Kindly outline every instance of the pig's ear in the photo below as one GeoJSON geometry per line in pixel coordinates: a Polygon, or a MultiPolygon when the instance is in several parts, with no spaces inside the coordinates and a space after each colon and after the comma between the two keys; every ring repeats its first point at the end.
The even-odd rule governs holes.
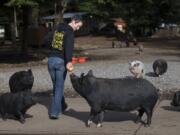
{"type": "Polygon", "coordinates": [[[84,73],[81,73],[81,78],[85,77],[84,76],[84,73]]]}
{"type": "Polygon", "coordinates": [[[32,73],[32,70],[30,69],[28,69],[28,73],[32,73]]]}
{"type": "Polygon", "coordinates": [[[93,71],[91,70],[89,70],[87,75],[92,76],[93,76],[93,71]]]}

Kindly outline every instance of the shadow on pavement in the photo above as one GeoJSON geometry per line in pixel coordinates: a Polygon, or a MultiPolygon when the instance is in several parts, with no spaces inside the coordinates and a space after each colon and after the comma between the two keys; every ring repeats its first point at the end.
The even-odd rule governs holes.
{"type": "MultiPolygon", "coordinates": [[[[136,120],[137,116],[136,112],[122,112],[110,111],[106,111],[104,115],[104,121],[107,122],[114,122],[129,121],[129,120],[134,122],[136,120]]],[[[69,108],[68,110],[64,112],[64,115],[71,117],[72,117],[79,120],[84,122],[86,124],[87,121],[89,117],[90,112],[88,111],[79,111],[78,109],[78,111],[72,108],[69,108]]],[[[42,92],[38,92],[34,93],[35,100],[40,104],[44,106],[48,109],[49,107],[51,98],[52,90],[47,90],[49,91],[42,92]]],[[[94,121],[95,123],[97,122],[97,118],[96,117],[94,121]]]]}
{"type": "Polygon", "coordinates": [[[173,111],[180,112],[180,107],[168,106],[162,106],[161,108],[165,109],[163,110],[173,111]]]}
{"type": "Polygon", "coordinates": [[[157,77],[154,72],[149,72],[145,74],[146,76],[153,77],[157,77]]]}
{"type": "Polygon", "coordinates": [[[52,90],[48,90],[48,91],[41,92],[37,92],[33,94],[34,98],[36,101],[38,103],[44,106],[48,109],[49,107],[51,98],[52,90]]]}
{"type": "MultiPolygon", "coordinates": [[[[130,120],[133,121],[135,120],[137,116],[135,112],[131,113],[133,112],[120,112],[110,111],[106,111],[104,117],[104,121],[109,122],[115,122],[126,121],[130,120]]],[[[40,104],[44,106],[48,109],[49,107],[51,98],[52,90],[47,90],[49,91],[42,92],[38,92],[34,93],[35,100],[40,104]]],[[[71,108],[65,112],[64,115],[65,115],[75,118],[84,122],[85,123],[86,123],[89,117],[89,112],[78,111],[74,109],[71,108]]],[[[97,120],[97,118],[95,118],[95,123],[97,120]]]]}
{"type": "MultiPolygon", "coordinates": [[[[135,120],[137,117],[136,113],[124,112],[120,112],[106,111],[104,117],[104,121],[107,122],[114,122],[129,121],[129,120],[131,121],[135,121],[135,120]]],[[[86,124],[88,120],[89,116],[90,113],[88,112],[77,111],[71,108],[70,109],[66,111],[64,115],[66,115],[77,119],[84,122],[86,124]]],[[[96,119],[95,117],[94,122],[97,123],[97,118],[96,119]]]]}

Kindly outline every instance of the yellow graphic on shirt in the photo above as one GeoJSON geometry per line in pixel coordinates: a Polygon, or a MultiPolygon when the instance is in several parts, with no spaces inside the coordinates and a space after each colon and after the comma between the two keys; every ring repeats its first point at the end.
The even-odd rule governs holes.
{"type": "Polygon", "coordinates": [[[56,31],[54,33],[52,44],[52,48],[58,49],[59,50],[63,50],[63,42],[64,32],[60,32],[56,31]]]}

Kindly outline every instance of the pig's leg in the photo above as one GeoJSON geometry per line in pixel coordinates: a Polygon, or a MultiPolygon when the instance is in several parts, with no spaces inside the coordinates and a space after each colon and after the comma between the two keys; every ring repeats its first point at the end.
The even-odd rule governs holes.
{"type": "Polygon", "coordinates": [[[101,111],[98,115],[98,122],[97,127],[99,127],[97,128],[102,127],[102,123],[104,118],[104,111],[101,111]]]}
{"type": "Polygon", "coordinates": [[[145,110],[147,117],[147,123],[145,123],[145,127],[146,127],[150,126],[151,122],[152,114],[152,109],[148,108],[145,109],[145,110]]]}
{"type": "Polygon", "coordinates": [[[26,110],[22,110],[21,112],[24,117],[26,113],[26,110]]]}
{"type": "Polygon", "coordinates": [[[144,113],[144,109],[142,108],[138,110],[139,113],[135,122],[135,123],[139,123],[141,121],[141,117],[142,117],[144,113]]]}
{"type": "Polygon", "coordinates": [[[16,112],[15,116],[22,124],[25,123],[25,119],[23,115],[19,110],[18,112],[16,112]]]}
{"type": "Polygon", "coordinates": [[[180,95],[176,93],[175,92],[172,103],[171,104],[176,106],[180,106],[180,95]]]}
{"type": "Polygon", "coordinates": [[[5,121],[7,120],[7,114],[1,114],[2,119],[5,121]]]}
{"type": "Polygon", "coordinates": [[[92,109],[91,109],[89,118],[87,123],[87,127],[91,127],[90,126],[92,123],[92,121],[95,116],[95,114],[92,109]]]}
{"type": "Polygon", "coordinates": [[[5,120],[7,119],[6,115],[6,111],[5,113],[4,109],[2,109],[0,110],[2,119],[5,120]]]}

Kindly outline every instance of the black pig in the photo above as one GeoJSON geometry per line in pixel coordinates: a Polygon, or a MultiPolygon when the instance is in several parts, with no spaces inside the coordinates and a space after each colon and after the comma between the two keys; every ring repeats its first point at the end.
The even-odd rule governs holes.
{"type": "Polygon", "coordinates": [[[9,82],[10,91],[13,93],[20,92],[20,91],[24,91],[31,90],[33,85],[34,79],[33,73],[32,72],[30,68],[28,71],[19,71],[15,73],[10,77],[9,82]]]}
{"type": "Polygon", "coordinates": [[[26,112],[30,107],[36,103],[32,97],[32,96],[31,92],[20,92],[16,93],[6,93],[1,95],[0,98],[0,113],[3,120],[6,120],[8,115],[16,116],[14,117],[16,118],[22,123],[26,122],[25,121],[25,117],[24,117],[26,112]]]}
{"type": "Polygon", "coordinates": [[[154,61],[153,64],[153,70],[156,76],[163,75],[165,73],[166,73],[168,66],[167,61],[163,59],[158,59],[154,61]]]}
{"type": "Polygon", "coordinates": [[[90,126],[94,117],[97,116],[99,117],[97,127],[103,126],[102,125],[102,123],[104,115],[104,111],[106,110],[123,111],[127,111],[138,110],[139,113],[136,122],[140,122],[141,118],[144,113],[145,112],[147,116],[147,121],[144,126],[150,126],[153,112],[153,109],[158,99],[158,95],[157,90],[150,82],[144,79],[130,78],[109,79],[101,78],[96,78],[93,74],[91,70],[90,70],[87,75],[81,74],[81,76],[79,77],[72,73],[70,76],[73,88],[83,97],[86,99],[91,108],[90,115],[87,125],[90,126]]]}
{"type": "Polygon", "coordinates": [[[180,91],[176,91],[178,92],[175,92],[172,100],[171,105],[176,106],[180,106],[180,91]]]}

